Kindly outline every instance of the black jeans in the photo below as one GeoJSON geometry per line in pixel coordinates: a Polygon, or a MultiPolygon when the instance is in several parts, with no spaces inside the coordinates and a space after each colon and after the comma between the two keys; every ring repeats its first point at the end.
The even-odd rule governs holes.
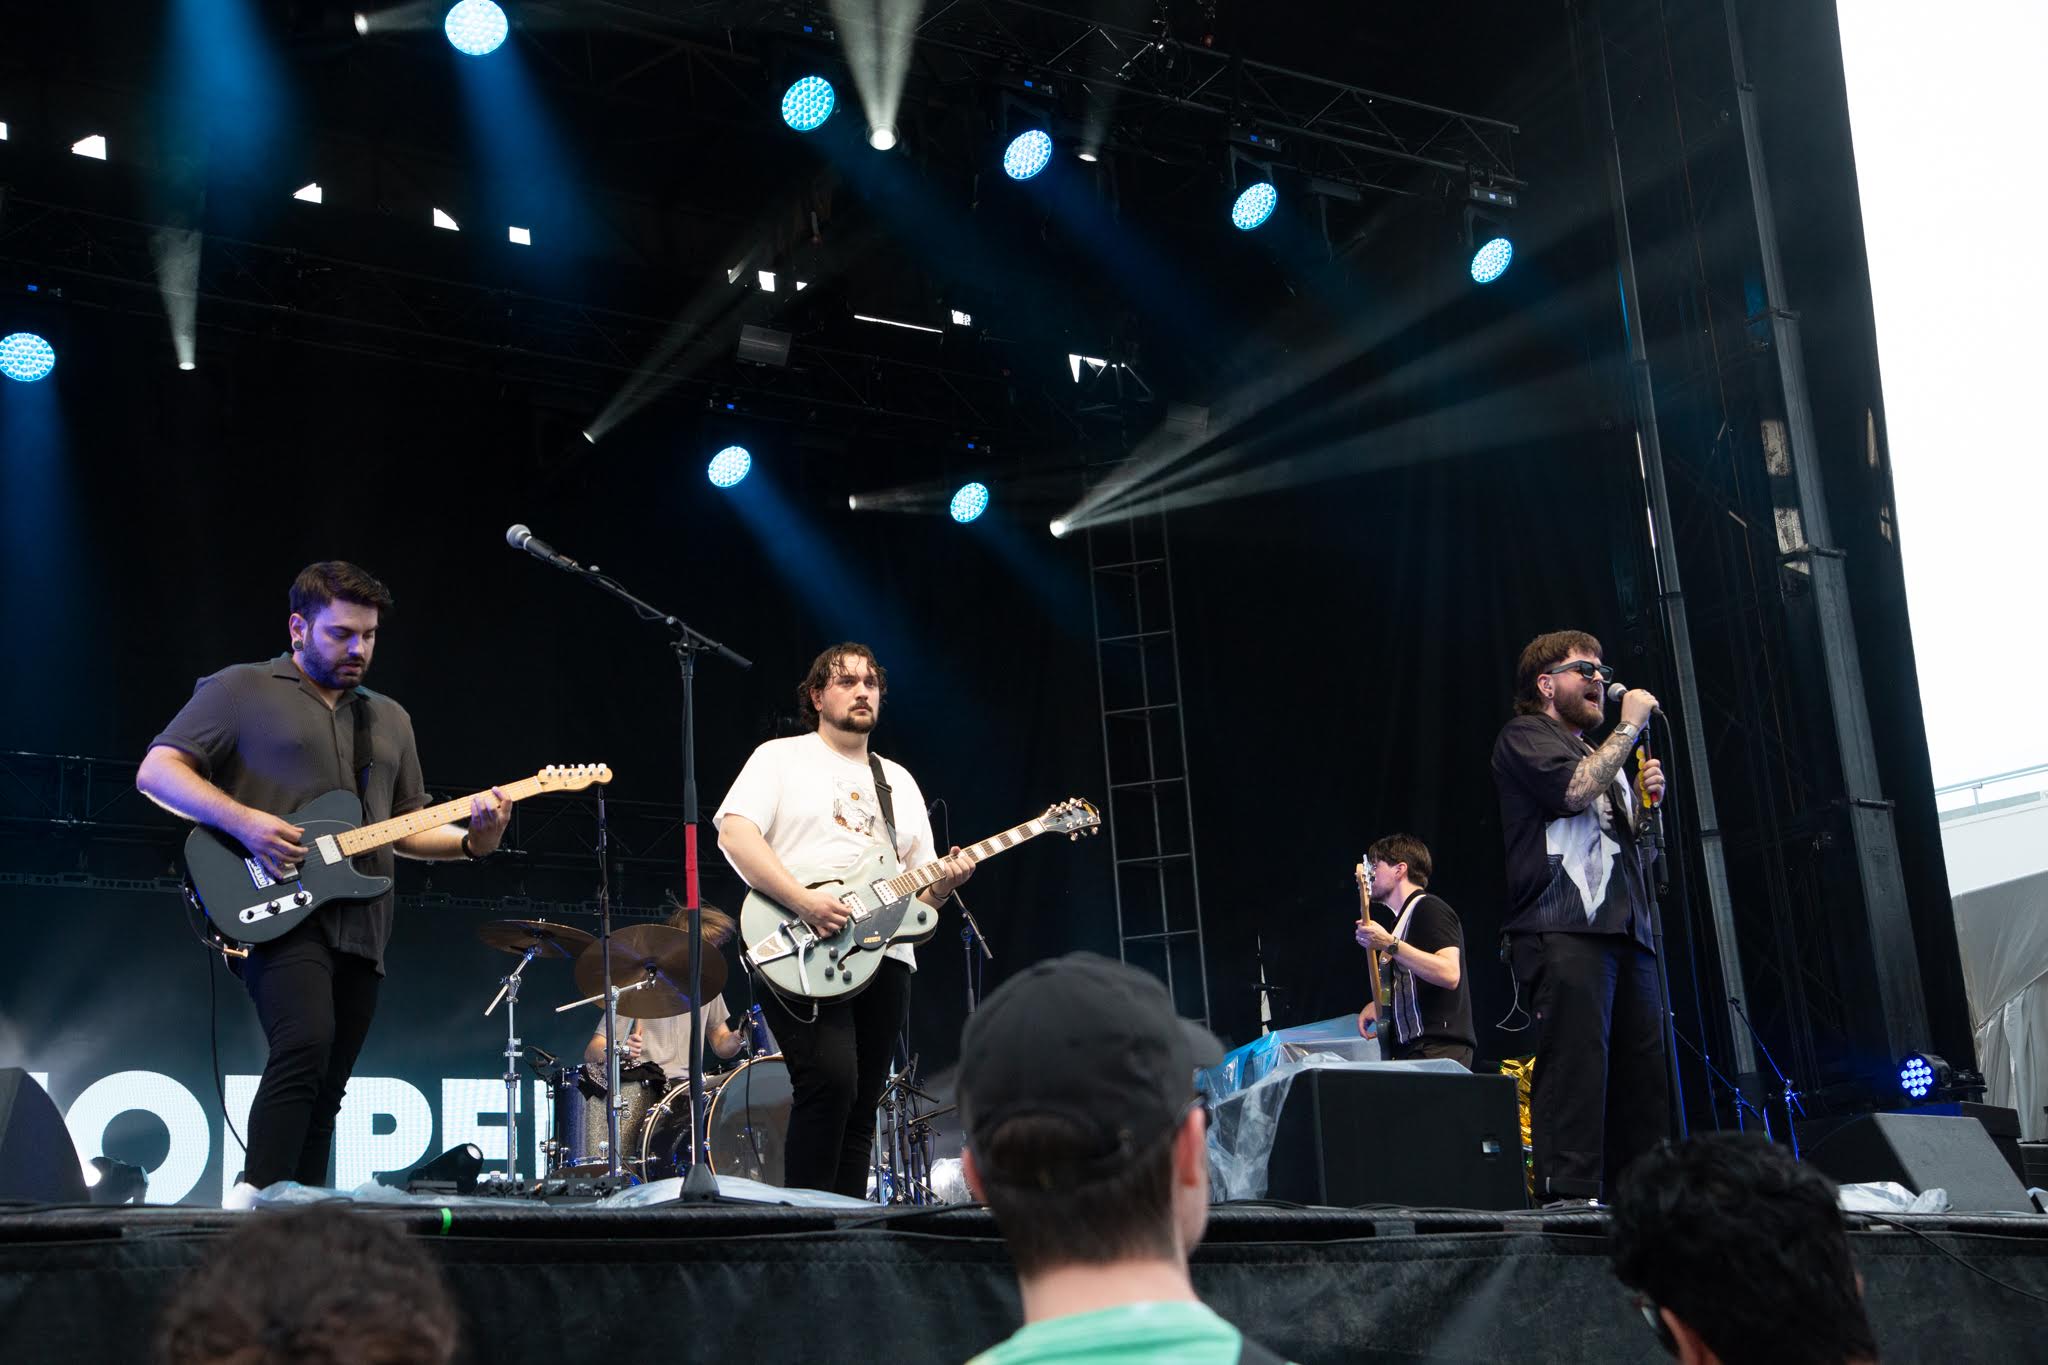
{"type": "Polygon", "coordinates": [[[793,1100],[785,1146],[785,1187],[828,1190],[860,1198],[866,1194],[876,1109],[887,1080],[892,1048],[904,1023],[912,972],[904,963],[885,959],[868,987],[849,1001],[819,1004],[816,1021],[808,1020],[808,1001],[791,1000],[799,1013],[793,1013],[772,990],[762,984],[756,994],[783,1053],[792,1083],[793,1100]]]}
{"type": "Polygon", "coordinates": [[[1470,1045],[1425,1037],[1405,1046],[1396,1040],[1385,1044],[1385,1055],[1391,1060],[1449,1059],[1457,1062],[1468,1071],[1472,1069],[1475,1058],[1475,1049],[1470,1045]]]}
{"type": "Polygon", "coordinates": [[[241,973],[269,1043],[269,1055],[249,1113],[244,1180],[259,1188],[284,1179],[321,1187],[326,1185],[336,1116],[348,1080],[374,1014],[381,979],[370,959],[329,949],[313,925],[305,924],[272,943],[253,945],[241,973]]]}
{"type": "Polygon", "coordinates": [[[1619,1175],[1631,1161],[1668,1135],[1668,1081],[1655,956],[1635,940],[1623,935],[1546,933],[1515,935],[1510,957],[1516,976],[1531,992],[1538,1033],[1530,1102],[1537,1198],[1611,1198],[1619,1175]]]}

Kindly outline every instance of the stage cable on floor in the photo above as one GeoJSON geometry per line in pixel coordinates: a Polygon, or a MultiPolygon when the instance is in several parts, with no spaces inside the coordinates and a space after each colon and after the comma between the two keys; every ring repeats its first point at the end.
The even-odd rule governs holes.
{"type": "MultiPolygon", "coordinates": [[[[1999,1287],[2036,1302],[2048,1303],[2048,1296],[2041,1295],[2001,1279],[1971,1262],[1958,1253],[1943,1246],[1927,1233],[1906,1223],[1878,1214],[1863,1214],[1869,1221],[1890,1226],[1920,1238],[1942,1254],[1971,1272],[1999,1287]]],[[[1977,1235],[2002,1236],[2002,1234],[1966,1233],[1958,1235],[1977,1235]]],[[[2027,1238],[2030,1242],[2037,1239],[2027,1238]]]]}

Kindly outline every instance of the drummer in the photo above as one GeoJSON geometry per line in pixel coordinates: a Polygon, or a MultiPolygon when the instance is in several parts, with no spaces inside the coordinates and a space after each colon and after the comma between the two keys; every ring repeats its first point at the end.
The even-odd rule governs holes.
{"type": "MultiPolygon", "coordinates": [[[[645,1063],[658,1067],[668,1079],[679,1081],[688,1075],[690,1030],[689,1016],[685,1013],[670,1017],[637,1019],[622,1043],[621,1065],[629,1067],[645,1063]]],[[[721,993],[697,1011],[707,1054],[730,1060],[742,1050],[743,1036],[727,1025],[728,1011],[721,993]]],[[[701,907],[703,940],[716,949],[734,937],[735,923],[731,916],[709,905],[701,907]]],[[[605,1062],[605,1034],[602,1022],[586,1047],[585,1061],[601,1067],[605,1062]]],[[[689,910],[679,907],[667,922],[670,927],[688,931],[689,910]]]]}

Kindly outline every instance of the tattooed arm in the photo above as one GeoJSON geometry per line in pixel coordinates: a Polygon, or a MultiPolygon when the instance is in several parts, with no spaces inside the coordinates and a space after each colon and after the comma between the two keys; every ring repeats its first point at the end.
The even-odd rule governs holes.
{"type": "Polygon", "coordinates": [[[1564,798],[1566,808],[1575,813],[1585,810],[1612,782],[1620,770],[1633,746],[1637,736],[1634,729],[1625,724],[1617,727],[1602,745],[1581,760],[1568,783],[1564,798]]]}
{"type": "Polygon", "coordinates": [[[1586,809],[1615,778],[1642,729],[1657,705],[1657,699],[1646,691],[1638,689],[1626,692],[1621,700],[1620,719],[1615,730],[1599,748],[1582,758],[1568,783],[1564,797],[1565,808],[1575,813],[1586,809]]]}

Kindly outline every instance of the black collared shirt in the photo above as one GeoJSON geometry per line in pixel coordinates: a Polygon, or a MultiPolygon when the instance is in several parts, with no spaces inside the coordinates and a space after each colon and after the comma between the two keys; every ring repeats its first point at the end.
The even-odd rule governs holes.
{"type": "MultiPolygon", "coordinates": [[[[344,692],[331,709],[287,653],[267,662],[235,665],[200,679],[190,700],[151,745],[176,747],[197,760],[201,774],[244,805],[285,817],[335,788],[356,792],[355,707],[368,705],[373,763],[369,778],[366,824],[417,810],[428,804],[409,713],[393,699],[360,687],[344,692]]],[[[312,920],[331,948],[370,959],[381,972],[392,925],[395,896],[389,893],[375,901],[338,903],[323,908],[312,920]]],[[[396,858],[389,846],[358,858],[355,865],[367,875],[393,876],[396,858]]]]}
{"type": "Polygon", "coordinates": [[[1500,802],[1510,901],[1507,932],[1571,932],[1628,935],[1653,949],[1644,858],[1636,836],[1629,787],[1619,776],[1583,811],[1571,812],[1563,801],[1573,774],[1592,747],[1554,718],[1540,715],[1517,715],[1502,728],[1494,747],[1492,766],[1500,802]]]}

